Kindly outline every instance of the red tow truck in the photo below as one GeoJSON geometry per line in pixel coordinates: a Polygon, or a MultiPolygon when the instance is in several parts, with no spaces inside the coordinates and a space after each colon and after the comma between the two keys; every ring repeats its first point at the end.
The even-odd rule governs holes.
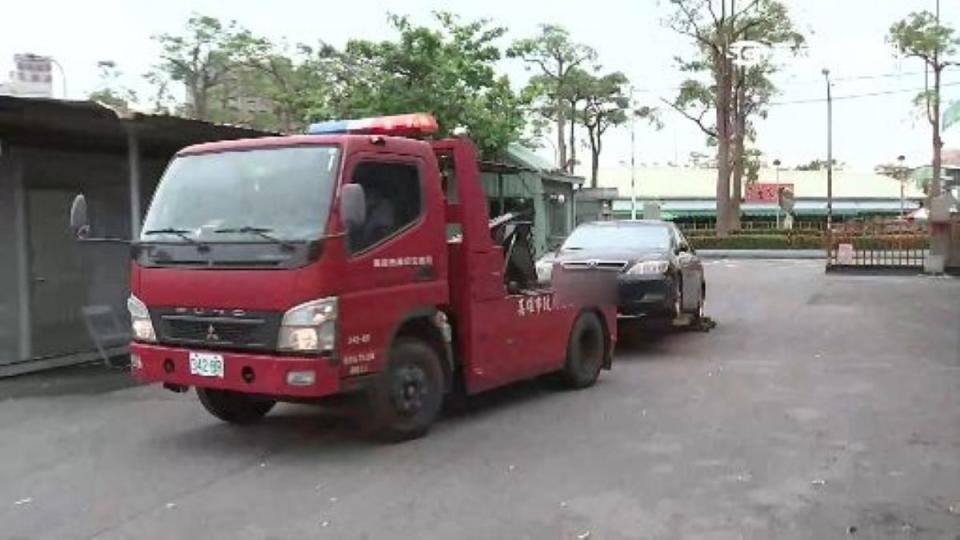
{"type": "MultiPolygon", "coordinates": [[[[132,376],[182,392],[194,386],[205,409],[223,421],[242,424],[259,420],[278,402],[312,402],[337,394],[359,393],[372,428],[386,439],[401,440],[424,435],[439,413],[445,396],[458,391],[471,394],[554,371],[572,388],[592,386],[602,368],[609,368],[616,337],[615,306],[600,301],[560,299],[556,290],[537,285],[526,224],[514,219],[489,220],[474,144],[465,138],[426,139],[438,126],[430,114],[417,114],[314,124],[306,134],[208,143],[185,148],[175,156],[158,185],[139,239],[133,242],[129,308],[134,339],[130,347],[132,376]]],[[[71,225],[81,236],[88,231],[86,205],[81,194],[71,210],[71,225]]]]}

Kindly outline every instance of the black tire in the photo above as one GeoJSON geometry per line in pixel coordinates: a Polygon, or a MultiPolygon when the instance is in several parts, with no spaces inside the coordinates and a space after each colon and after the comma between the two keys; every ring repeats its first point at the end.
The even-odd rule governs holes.
{"type": "Polygon", "coordinates": [[[694,322],[698,322],[705,317],[705,286],[706,285],[702,284],[698,304],[695,312],[693,313],[694,317],[694,322]]]}
{"type": "Polygon", "coordinates": [[[198,387],[196,391],[202,405],[212,415],[223,421],[234,424],[243,425],[255,423],[264,417],[275,405],[275,401],[257,398],[243,393],[225,390],[198,387]]]}
{"type": "Polygon", "coordinates": [[[421,437],[427,433],[441,410],[444,398],[444,378],[439,356],[433,347],[417,339],[401,338],[391,347],[387,365],[377,378],[367,395],[367,421],[374,437],[389,442],[397,442],[421,437]]]}
{"type": "MultiPolygon", "coordinates": [[[[701,283],[701,291],[698,302],[696,307],[691,310],[687,311],[686,310],[683,312],[691,317],[691,321],[694,322],[698,321],[704,317],[705,295],[705,286],[701,283]]],[[[681,297],[681,308],[682,306],[682,295],[681,297]]]]}
{"type": "Polygon", "coordinates": [[[591,386],[595,383],[603,366],[606,346],[606,339],[602,324],[595,313],[582,313],[576,320],[572,328],[568,341],[566,364],[561,372],[561,378],[565,385],[571,388],[583,388],[591,386]]]}

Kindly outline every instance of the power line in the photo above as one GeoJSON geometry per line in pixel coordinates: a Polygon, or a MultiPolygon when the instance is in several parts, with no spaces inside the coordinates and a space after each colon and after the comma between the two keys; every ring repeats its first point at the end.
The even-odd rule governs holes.
{"type": "MultiPolygon", "coordinates": [[[[925,88],[911,88],[907,89],[895,89],[893,90],[835,96],[831,99],[834,101],[854,99],[882,96],[910,92],[920,92],[926,90],[925,88]]],[[[796,100],[771,102],[767,105],[774,106],[813,103],[827,102],[827,98],[812,98],[810,99],[796,100]]],[[[945,87],[960,86],[960,82],[954,82],[950,83],[943,83],[940,87],[945,87]]]]}
{"type": "MultiPolygon", "coordinates": [[[[851,75],[844,77],[831,77],[833,83],[841,82],[884,79],[924,75],[924,71],[916,71],[912,72],[895,72],[872,74],[851,75]]],[[[785,80],[782,84],[776,86],[789,91],[789,86],[794,86],[823,84],[822,79],[796,80],[785,80]]],[[[660,94],[676,92],[682,88],[678,86],[665,88],[634,88],[632,93],[639,93],[660,94]]],[[[944,73],[960,72],[960,68],[955,68],[948,66],[944,71],[944,73]]]]}

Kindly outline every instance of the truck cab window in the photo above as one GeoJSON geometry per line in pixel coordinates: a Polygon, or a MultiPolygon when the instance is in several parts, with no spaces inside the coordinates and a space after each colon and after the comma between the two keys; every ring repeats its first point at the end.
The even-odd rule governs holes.
{"type": "Polygon", "coordinates": [[[415,222],[421,214],[421,193],[418,169],[415,165],[407,163],[366,161],[358,164],[354,171],[352,181],[363,186],[366,198],[366,219],[362,225],[352,228],[348,234],[348,243],[352,254],[365,251],[415,222]]]}

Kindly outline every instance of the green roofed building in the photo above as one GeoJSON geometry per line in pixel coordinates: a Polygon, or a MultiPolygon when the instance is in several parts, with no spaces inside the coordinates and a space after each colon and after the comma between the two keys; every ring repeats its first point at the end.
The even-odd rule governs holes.
{"type": "Polygon", "coordinates": [[[481,164],[482,178],[491,218],[510,212],[523,212],[532,217],[533,225],[535,255],[540,256],[559,244],[573,228],[575,211],[574,198],[575,189],[583,183],[583,178],[564,174],[556,170],[555,166],[521,145],[511,145],[500,162],[485,162],[481,164]]]}
{"type": "MultiPolygon", "coordinates": [[[[660,203],[661,217],[699,226],[712,227],[716,218],[716,169],[684,167],[638,167],[636,171],[636,191],[638,214],[642,214],[644,202],[654,201],[660,203]]],[[[833,214],[836,219],[879,216],[898,216],[901,211],[901,183],[893,178],[878,174],[835,170],[833,181],[833,214]]],[[[826,171],[800,171],[781,169],[778,177],[776,169],[760,169],[757,184],[789,186],[793,189],[795,202],[794,217],[797,222],[815,225],[824,221],[827,208],[827,192],[826,171]]],[[[630,218],[632,205],[629,167],[600,168],[599,175],[599,186],[617,189],[618,196],[612,203],[612,217],[616,219],[630,218]]],[[[778,210],[776,199],[750,200],[745,185],[741,210],[744,223],[775,221],[778,210]]],[[[908,180],[903,186],[903,211],[908,213],[919,208],[925,196],[916,183],[908,180]]]]}

